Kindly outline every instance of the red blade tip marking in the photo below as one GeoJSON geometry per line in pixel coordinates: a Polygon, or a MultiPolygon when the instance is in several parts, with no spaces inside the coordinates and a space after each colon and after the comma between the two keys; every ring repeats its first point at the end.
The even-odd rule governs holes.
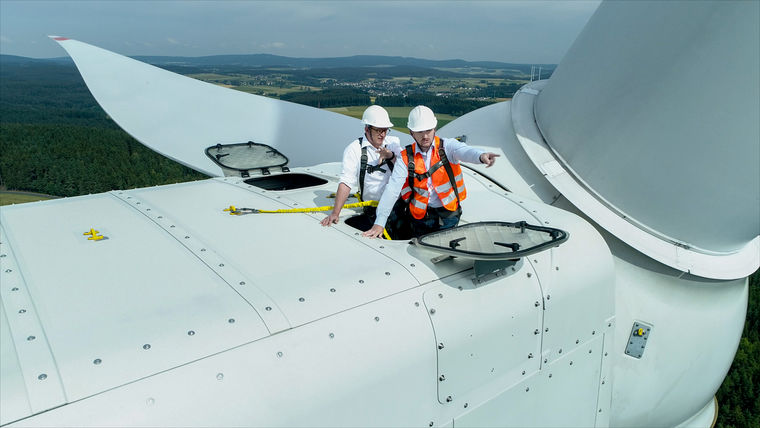
{"type": "Polygon", "coordinates": [[[64,37],[55,37],[54,40],[58,41],[62,41],[69,40],[68,38],[64,37]]]}

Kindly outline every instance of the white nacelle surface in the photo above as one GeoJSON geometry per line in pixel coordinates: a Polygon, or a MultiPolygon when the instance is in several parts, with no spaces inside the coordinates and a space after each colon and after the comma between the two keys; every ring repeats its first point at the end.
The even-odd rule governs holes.
{"type": "MultiPolygon", "coordinates": [[[[548,403],[560,410],[571,403],[575,410],[536,421],[605,425],[611,397],[599,384],[610,376],[602,353],[613,332],[613,273],[610,253],[596,230],[576,216],[543,204],[515,199],[477,174],[466,170],[468,191],[463,221],[500,220],[547,224],[570,232],[570,239],[561,245],[526,258],[505,275],[475,284],[472,260],[458,259],[432,263],[435,254],[402,241],[368,240],[344,222],[326,229],[318,224],[324,214],[259,214],[232,216],[222,210],[230,205],[269,209],[322,205],[337,184],[333,175],[325,185],[285,191],[266,191],[232,177],[12,206],[2,208],[2,302],[7,323],[3,322],[2,394],[3,424],[37,413],[35,417],[19,420],[20,425],[268,425],[445,425],[457,420],[503,425],[528,421],[540,405],[534,398],[507,412],[498,401],[538,389],[574,397],[548,403]],[[24,348],[44,343],[40,352],[52,365],[45,380],[36,378],[42,369],[24,348]],[[22,317],[37,318],[37,340],[27,342],[22,317]],[[83,233],[93,227],[108,239],[90,242],[83,233]],[[32,303],[22,315],[16,295],[24,294],[32,303]],[[55,387],[59,395],[42,392],[39,385],[55,387]],[[6,284],[21,286],[13,292],[6,284]]],[[[336,170],[332,165],[294,171],[336,170]]]]}

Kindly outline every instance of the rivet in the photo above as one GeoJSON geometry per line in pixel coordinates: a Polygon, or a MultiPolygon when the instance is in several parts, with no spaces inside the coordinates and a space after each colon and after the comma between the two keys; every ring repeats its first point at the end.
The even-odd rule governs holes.
{"type": "Polygon", "coordinates": [[[431,308],[429,312],[431,313],[429,314],[435,314],[436,310],[433,308],[431,308]]]}
{"type": "Polygon", "coordinates": [[[336,289],[335,288],[331,288],[330,291],[331,292],[336,292],[336,289]]]}
{"type": "Polygon", "coordinates": [[[299,302],[304,302],[305,300],[305,298],[301,297],[298,298],[299,302]]]}
{"type": "Polygon", "coordinates": [[[19,289],[18,287],[14,287],[10,290],[13,291],[18,291],[19,289]]]}
{"type": "Polygon", "coordinates": [[[332,339],[335,337],[334,333],[330,332],[332,333],[329,333],[329,337],[332,339]]]}
{"type": "Polygon", "coordinates": [[[604,379],[601,383],[603,386],[605,383],[604,379]]]}
{"type": "Polygon", "coordinates": [[[191,237],[187,235],[183,238],[188,239],[191,237]]]}
{"type": "Polygon", "coordinates": [[[375,319],[374,320],[377,322],[379,322],[380,318],[377,316],[373,318],[375,319]]]}
{"type": "Polygon", "coordinates": [[[546,224],[549,224],[549,222],[547,221],[543,222],[546,224]]]}
{"type": "Polygon", "coordinates": [[[140,205],[142,203],[140,202],[136,202],[137,205],[140,205]]]}
{"type": "Polygon", "coordinates": [[[241,281],[240,280],[239,285],[241,285],[241,286],[246,284],[245,281],[241,281]]]}
{"type": "Polygon", "coordinates": [[[416,302],[414,303],[415,307],[419,307],[420,303],[419,305],[419,302],[416,302]]]}
{"type": "Polygon", "coordinates": [[[410,264],[411,267],[415,267],[415,264],[413,263],[410,264]]]}
{"type": "Polygon", "coordinates": [[[149,406],[151,406],[155,404],[155,399],[153,398],[149,398],[146,400],[146,404],[149,406]]]}
{"type": "Polygon", "coordinates": [[[382,246],[379,246],[380,249],[384,249],[385,247],[381,245],[382,246]]]}
{"type": "Polygon", "coordinates": [[[191,330],[187,332],[188,337],[189,336],[193,336],[195,335],[195,331],[191,330]]]}
{"type": "Polygon", "coordinates": [[[363,284],[364,282],[364,280],[359,280],[359,282],[358,280],[359,284],[363,284]]]}
{"type": "Polygon", "coordinates": [[[545,363],[549,362],[548,361],[548,359],[546,358],[542,361],[545,363]]]}
{"type": "Polygon", "coordinates": [[[546,332],[550,331],[549,330],[548,326],[547,329],[546,327],[544,331],[546,332]]]}
{"type": "Polygon", "coordinates": [[[26,309],[21,309],[17,312],[20,314],[22,314],[26,313],[26,309]]]}
{"type": "Polygon", "coordinates": [[[579,341],[577,338],[575,342],[577,345],[579,342],[579,341]]]}
{"type": "Polygon", "coordinates": [[[438,349],[440,350],[444,349],[444,345],[443,343],[439,343],[438,345],[438,349]]]}
{"type": "Polygon", "coordinates": [[[6,254],[0,254],[0,258],[2,258],[6,257],[6,254]]]}
{"type": "Polygon", "coordinates": [[[447,396],[446,401],[446,402],[450,402],[454,400],[453,399],[451,396],[447,396]]]}
{"type": "Polygon", "coordinates": [[[389,272],[385,272],[385,275],[390,276],[391,273],[389,272]]]}
{"type": "Polygon", "coordinates": [[[151,347],[151,345],[149,344],[144,344],[143,347],[144,350],[149,350],[151,347]]]}
{"type": "Polygon", "coordinates": [[[536,259],[533,260],[534,263],[538,263],[538,260],[536,259]]]}
{"type": "Polygon", "coordinates": [[[592,331],[592,335],[595,335],[595,331],[596,330],[592,331]]]}
{"type": "Polygon", "coordinates": [[[205,248],[201,248],[200,250],[201,252],[205,252],[207,250],[205,248]]]}
{"type": "Polygon", "coordinates": [[[5,272],[7,273],[11,273],[12,271],[12,269],[6,269],[5,272]]]}
{"type": "Polygon", "coordinates": [[[527,273],[527,277],[529,278],[533,276],[532,275],[531,273],[527,273]]]}
{"type": "Polygon", "coordinates": [[[569,365],[573,365],[573,361],[571,361],[570,360],[569,365]]]}
{"type": "Polygon", "coordinates": [[[551,372],[548,376],[550,379],[552,376],[551,372]]]}
{"type": "Polygon", "coordinates": [[[605,358],[608,354],[606,351],[604,354],[605,358]]]}
{"type": "Polygon", "coordinates": [[[547,295],[547,300],[550,300],[550,295],[547,295]]]}
{"type": "Polygon", "coordinates": [[[433,427],[434,426],[434,422],[431,421],[429,424],[429,427],[433,427]]]}
{"type": "Polygon", "coordinates": [[[526,371],[524,369],[522,372],[522,375],[525,375],[526,371]]]}
{"type": "Polygon", "coordinates": [[[45,380],[47,377],[47,375],[43,373],[44,374],[40,374],[38,377],[39,380],[45,380]]]}
{"type": "Polygon", "coordinates": [[[31,335],[27,337],[27,341],[32,341],[36,339],[36,337],[32,335],[31,335]]]}
{"type": "Polygon", "coordinates": [[[175,225],[170,225],[170,228],[175,228],[175,225]]]}
{"type": "Polygon", "coordinates": [[[94,360],[93,359],[93,364],[96,365],[100,365],[102,362],[102,360],[98,358],[94,360]]]}
{"type": "Polygon", "coordinates": [[[598,412],[601,413],[602,411],[602,409],[599,409],[598,412]]]}
{"type": "Polygon", "coordinates": [[[592,350],[589,350],[588,353],[591,354],[592,352],[592,350]]]}
{"type": "Polygon", "coordinates": [[[464,408],[467,408],[468,407],[468,403],[464,403],[464,408]]]}
{"type": "Polygon", "coordinates": [[[439,298],[443,298],[443,294],[441,293],[439,293],[438,296],[439,298]]]}
{"type": "Polygon", "coordinates": [[[163,218],[163,216],[159,216],[156,218],[161,219],[163,218]]]}
{"type": "Polygon", "coordinates": [[[439,381],[445,381],[445,375],[441,374],[439,377],[439,381]]]}
{"type": "Polygon", "coordinates": [[[147,208],[146,211],[151,211],[151,208],[147,208]]]}
{"type": "Polygon", "coordinates": [[[528,358],[531,359],[533,358],[533,354],[531,353],[529,353],[528,358]]]}
{"type": "Polygon", "coordinates": [[[230,318],[229,320],[228,318],[228,323],[232,324],[235,323],[235,319],[234,318],[230,318]]]}
{"type": "Polygon", "coordinates": [[[537,300],[534,304],[535,308],[536,307],[540,306],[540,304],[537,300]]]}
{"type": "Polygon", "coordinates": [[[277,352],[277,357],[280,358],[283,356],[283,353],[280,351],[277,352]]]}
{"type": "Polygon", "coordinates": [[[534,331],[534,335],[538,335],[540,331],[538,330],[540,329],[535,329],[534,331]]]}
{"type": "Polygon", "coordinates": [[[526,387],[525,391],[528,392],[529,392],[529,387],[526,387]]]}
{"type": "Polygon", "coordinates": [[[554,268],[556,269],[554,270],[557,270],[558,272],[559,268],[558,266],[554,268]]]}
{"type": "Polygon", "coordinates": [[[223,380],[224,376],[224,374],[223,373],[219,373],[216,375],[216,379],[220,381],[223,380]]]}
{"type": "Polygon", "coordinates": [[[558,352],[560,355],[562,353],[562,349],[560,348],[558,352]]]}
{"type": "Polygon", "coordinates": [[[268,306],[266,307],[265,308],[266,311],[271,311],[272,309],[272,307],[268,306]]]}
{"type": "Polygon", "coordinates": [[[225,265],[222,263],[221,262],[218,266],[220,267],[224,267],[225,265]]]}

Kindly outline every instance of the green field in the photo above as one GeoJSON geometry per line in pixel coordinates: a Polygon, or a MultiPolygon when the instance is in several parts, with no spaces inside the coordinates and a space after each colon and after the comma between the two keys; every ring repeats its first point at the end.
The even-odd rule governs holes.
{"type": "MultiPolygon", "coordinates": [[[[405,133],[409,132],[406,127],[408,115],[413,107],[385,107],[389,114],[391,122],[395,125],[392,129],[405,133]]],[[[367,106],[350,106],[348,107],[342,107],[326,108],[326,110],[343,114],[352,117],[361,119],[363,113],[367,106]]],[[[457,117],[447,114],[436,114],[438,121],[438,128],[441,127],[455,119],[457,117]]]]}
{"type": "Polygon", "coordinates": [[[0,191],[0,206],[5,205],[18,204],[37,201],[51,199],[56,198],[53,196],[38,194],[22,193],[10,191],[0,191]]]}

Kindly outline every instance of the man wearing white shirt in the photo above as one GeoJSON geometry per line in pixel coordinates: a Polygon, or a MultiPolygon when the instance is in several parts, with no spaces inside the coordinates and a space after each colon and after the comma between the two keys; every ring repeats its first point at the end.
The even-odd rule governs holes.
{"type": "Polygon", "coordinates": [[[415,143],[402,150],[393,173],[377,207],[375,223],[370,230],[364,232],[364,236],[373,238],[381,236],[387,220],[399,196],[401,197],[399,204],[408,204],[407,218],[410,223],[412,235],[416,236],[456,226],[461,215],[460,202],[466,198],[466,192],[459,162],[480,163],[492,166],[499,155],[471,147],[454,139],[441,139],[435,135],[437,120],[431,110],[425,106],[417,106],[409,113],[408,128],[415,143]]]}
{"type": "MultiPolygon", "coordinates": [[[[374,105],[367,108],[363,114],[362,121],[364,125],[364,136],[352,141],[344,151],[342,165],[342,169],[333,210],[321,223],[325,227],[338,222],[340,213],[349,195],[359,190],[362,201],[378,200],[382,194],[391,174],[396,155],[400,153],[400,143],[399,138],[387,135],[393,125],[390,121],[387,111],[380,106],[374,105]]],[[[363,230],[369,229],[375,221],[375,207],[365,207],[363,216],[366,218],[356,223],[363,230]]]]}

